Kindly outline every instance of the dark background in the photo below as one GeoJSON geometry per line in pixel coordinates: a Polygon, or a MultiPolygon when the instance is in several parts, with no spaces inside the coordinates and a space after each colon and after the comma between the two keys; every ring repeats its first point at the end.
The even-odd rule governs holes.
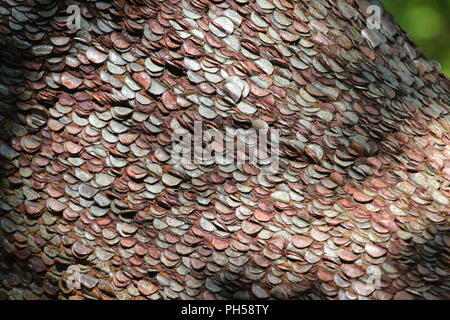
{"type": "Polygon", "coordinates": [[[450,0],[381,0],[388,12],[392,14],[401,27],[408,32],[430,60],[435,60],[439,61],[442,67],[442,72],[450,77],[450,0]]]}

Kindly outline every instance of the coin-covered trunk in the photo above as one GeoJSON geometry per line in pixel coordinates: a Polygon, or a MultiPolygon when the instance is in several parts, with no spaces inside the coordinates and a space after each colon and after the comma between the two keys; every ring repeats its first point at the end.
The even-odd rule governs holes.
{"type": "Polygon", "coordinates": [[[450,299],[449,282],[450,214],[450,83],[437,62],[429,61],[412,40],[380,5],[363,0],[174,0],[94,1],[8,0],[0,2],[0,299],[28,300],[45,299],[335,299],[450,299]]]}

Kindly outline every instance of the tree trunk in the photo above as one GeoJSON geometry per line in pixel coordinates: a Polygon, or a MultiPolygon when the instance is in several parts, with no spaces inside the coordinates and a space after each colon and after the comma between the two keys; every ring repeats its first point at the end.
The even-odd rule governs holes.
{"type": "Polygon", "coordinates": [[[0,3],[1,186],[0,191],[0,299],[263,299],[450,299],[448,281],[450,167],[449,130],[449,79],[439,73],[439,64],[429,61],[387,12],[382,14],[380,29],[373,29],[376,18],[367,1],[339,0],[255,0],[84,1],[19,0],[0,3]]]}

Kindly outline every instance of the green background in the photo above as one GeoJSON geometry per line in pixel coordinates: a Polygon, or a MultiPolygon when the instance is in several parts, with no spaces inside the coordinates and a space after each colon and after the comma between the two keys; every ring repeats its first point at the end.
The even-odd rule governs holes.
{"type": "Polygon", "coordinates": [[[442,67],[442,72],[450,77],[450,0],[381,0],[387,11],[392,14],[401,27],[409,33],[416,43],[423,51],[428,59],[439,61],[442,67]]]}

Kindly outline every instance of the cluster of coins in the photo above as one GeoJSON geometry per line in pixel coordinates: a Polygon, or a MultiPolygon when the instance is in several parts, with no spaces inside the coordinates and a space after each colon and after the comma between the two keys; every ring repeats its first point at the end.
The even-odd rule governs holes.
{"type": "Polygon", "coordinates": [[[367,0],[169,0],[99,1],[7,0],[0,2],[0,299],[450,299],[449,280],[450,149],[449,144],[450,81],[439,72],[439,64],[428,61],[387,13],[381,17],[381,29],[367,29],[367,0]],[[202,163],[177,161],[173,156],[173,134],[192,134],[197,121],[203,128],[219,130],[227,140],[237,138],[241,129],[253,128],[279,132],[278,169],[261,174],[268,163],[261,157],[254,163],[240,162],[255,144],[231,154],[228,158],[202,163]]]}

